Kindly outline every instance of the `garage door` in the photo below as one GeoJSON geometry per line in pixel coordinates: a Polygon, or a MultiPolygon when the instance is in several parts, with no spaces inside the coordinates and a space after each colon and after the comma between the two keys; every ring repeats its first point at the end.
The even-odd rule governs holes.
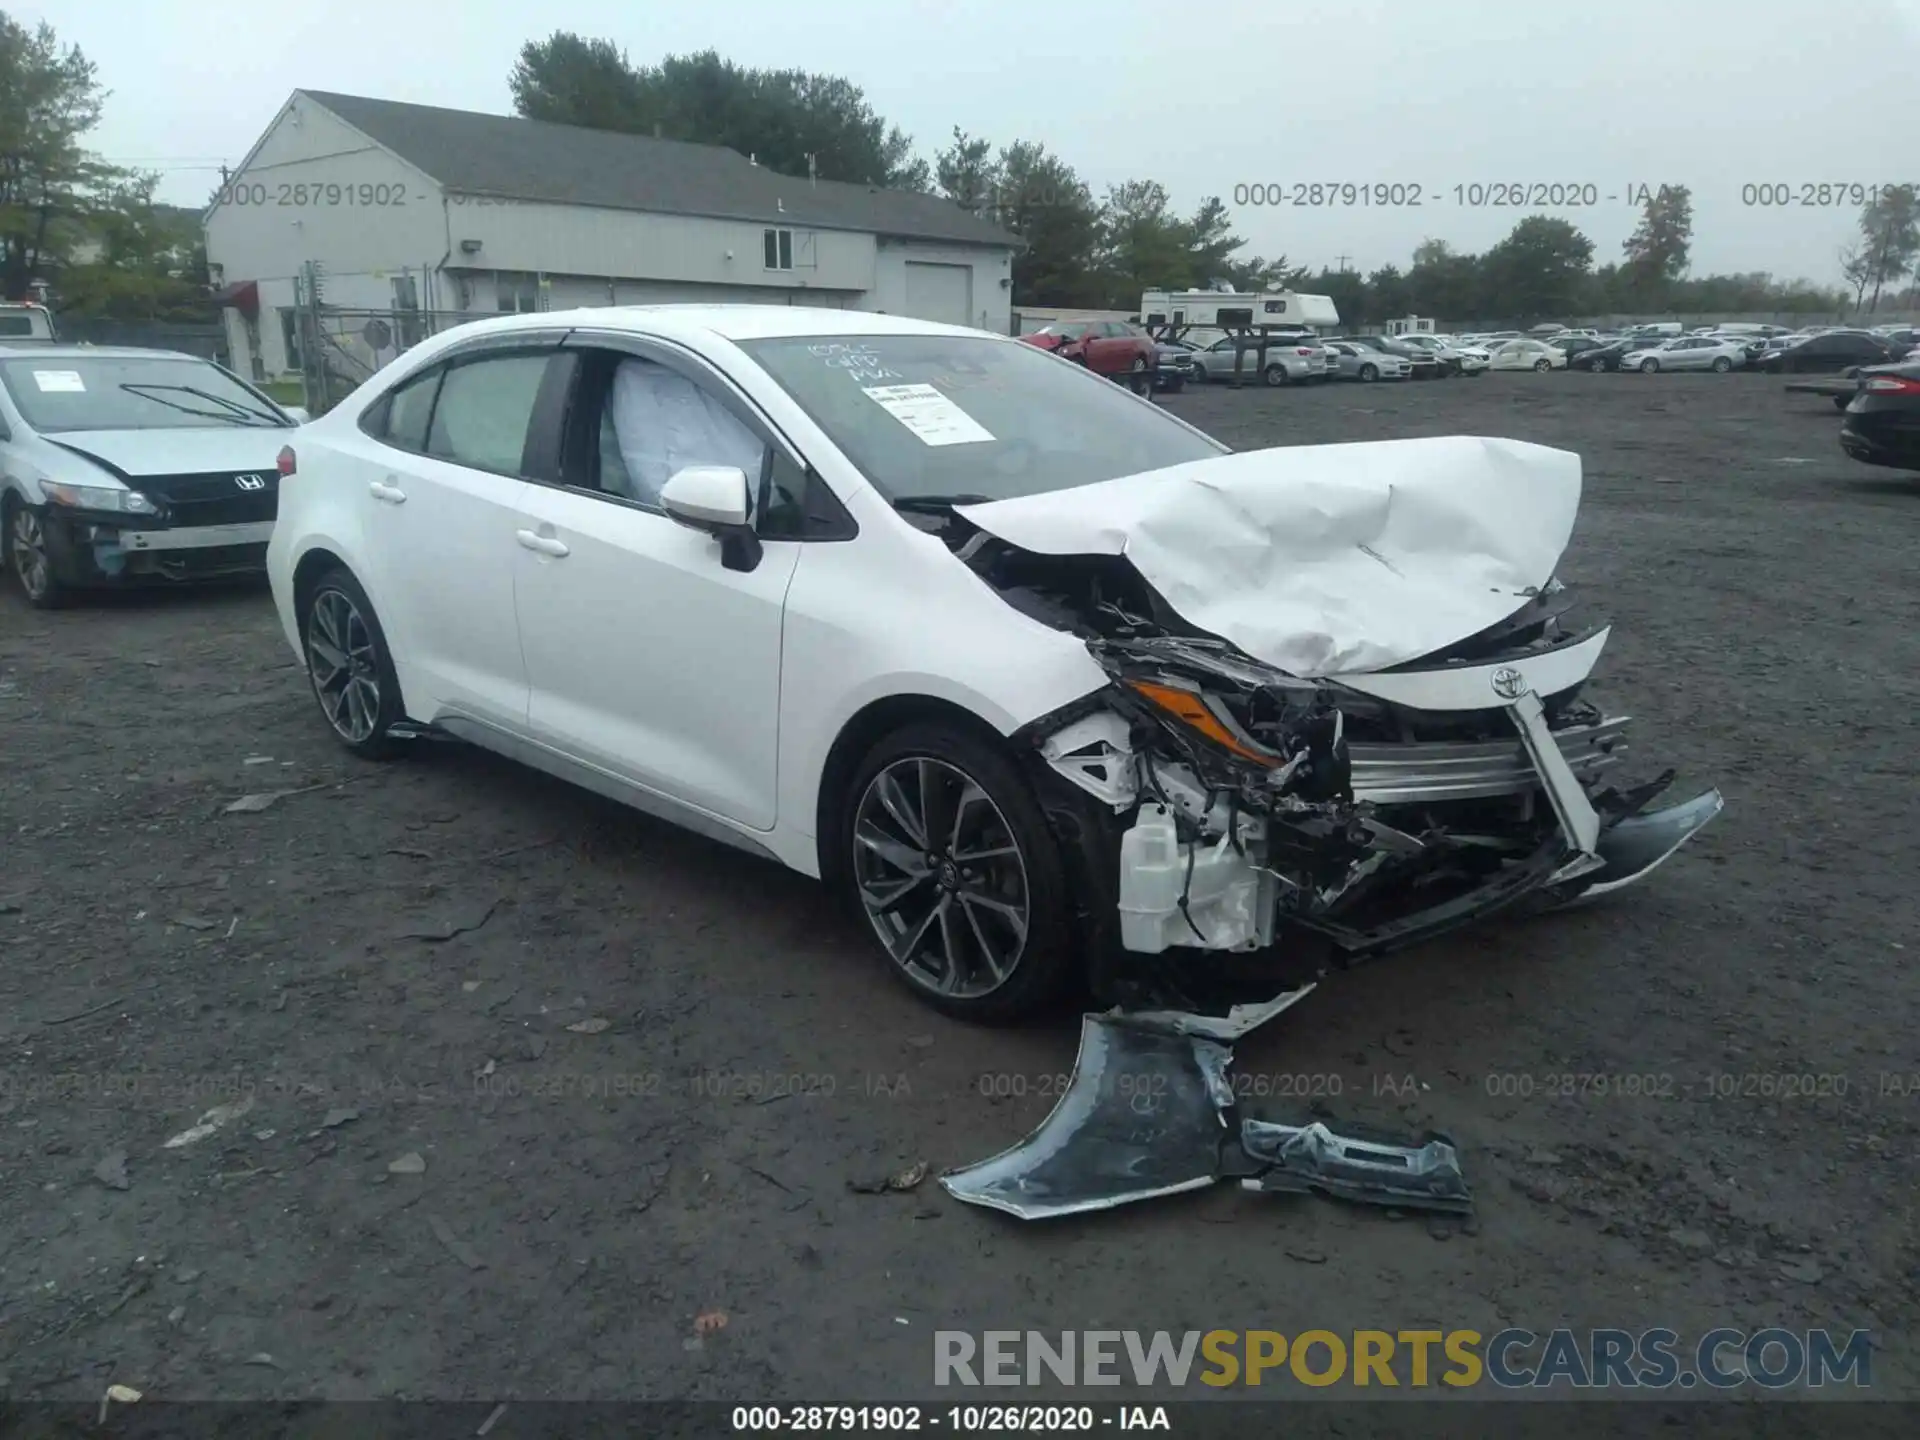
{"type": "Polygon", "coordinates": [[[906,266],[906,314],[912,317],[960,325],[973,325],[971,286],[972,270],[970,266],[907,261],[906,266]]]}

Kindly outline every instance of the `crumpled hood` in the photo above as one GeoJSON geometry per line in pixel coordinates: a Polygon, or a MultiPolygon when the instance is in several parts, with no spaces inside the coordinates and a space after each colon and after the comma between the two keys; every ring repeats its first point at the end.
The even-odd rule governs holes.
{"type": "Polygon", "coordinates": [[[230,472],[275,472],[278,454],[297,434],[293,428],[218,424],[208,427],[58,432],[42,436],[44,440],[100,462],[122,475],[133,477],[230,472]]]}
{"type": "Polygon", "coordinates": [[[1183,619],[1292,674],[1310,678],[1376,670],[1413,660],[1484,630],[1512,613],[1551,578],[1572,533],[1581,491],[1581,461],[1571,452],[1503,438],[1455,437],[1278,448],[1208,459],[1067,490],[956,508],[971,524],[1011,544],[1043,555],[1102,554],[1124,556],[1183,619]]]}

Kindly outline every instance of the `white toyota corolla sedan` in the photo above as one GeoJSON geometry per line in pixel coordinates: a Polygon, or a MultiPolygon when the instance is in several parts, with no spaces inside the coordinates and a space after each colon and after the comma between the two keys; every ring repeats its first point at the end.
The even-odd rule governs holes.
{"type": "Polygon", "coordinates": [[[895,974],[950,1013],[999,1020],[1041,1007],[1084,971],[1099,996],[1194,1005],[1226,954],[1308,942],[1350,959],[1393,949],[1502,910],[1559,905],[1637,881],[1719,812],[1718,792],[1651,811],[1670,778],[1613,787],[1627,724],[1581,693],[1610,632],[1585,623],[1554,574],[1579,506],[1579,458],[1522,442],[1466,437],[1232,452],[1145,398],[1036,348],[974,330],[866,313],[781,307],[669,306],[520,315],[466,325],[416,346],[286,448],[269,567],[279,614],[328,726],[356,754],[387,755],[427,732],[469,740],[829,882],[860,912],[895,974]]]}

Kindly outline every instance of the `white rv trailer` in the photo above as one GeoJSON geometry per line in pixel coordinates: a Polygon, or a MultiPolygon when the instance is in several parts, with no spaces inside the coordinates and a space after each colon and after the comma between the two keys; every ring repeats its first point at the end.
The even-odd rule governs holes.
{"type": "Polygon", "coordinates": [[[1305,294],[1290,291],[1241,293],[1213,290],[1171,291],[1147,291],[1142,294],[1140,317],[1145,326],[1221,330],[1249,328],[1292,329],[1333,329],[1342,324],[1336,306],[1330,296],[1305,294]]]}

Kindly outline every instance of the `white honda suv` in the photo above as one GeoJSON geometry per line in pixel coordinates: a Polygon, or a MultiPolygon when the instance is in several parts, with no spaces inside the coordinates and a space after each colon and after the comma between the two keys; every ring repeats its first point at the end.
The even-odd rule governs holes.
{"type": "Polygon", "coordinates": [[[828,882],[846,896],[897,976],[950,1013],[999,1020],[1042,1006],[1085,970],[1098,995],[1190,1004],[1220,956],[1308,937],[1351,958],[1381,952],[1507,908],[1553,905],[1636,881],[1718,813],[1717,791],[1660,811],[1646,808],[1668,781],[1611,788],[1627,725],[1581,694],[1609,630],[1567,622],[1573,595],[1553,578],[1579,503],[1578,457],[1518,442],[1463,437],[1233,453],[1151,402],[1040,349],[969,329],[836,309],[671,306],[521,315],[468,325],[418,345],[286,448],[269,565],[277,608],[327,724],[356,754],[391,754],[430,730],[488,747],[828,882]]]}

